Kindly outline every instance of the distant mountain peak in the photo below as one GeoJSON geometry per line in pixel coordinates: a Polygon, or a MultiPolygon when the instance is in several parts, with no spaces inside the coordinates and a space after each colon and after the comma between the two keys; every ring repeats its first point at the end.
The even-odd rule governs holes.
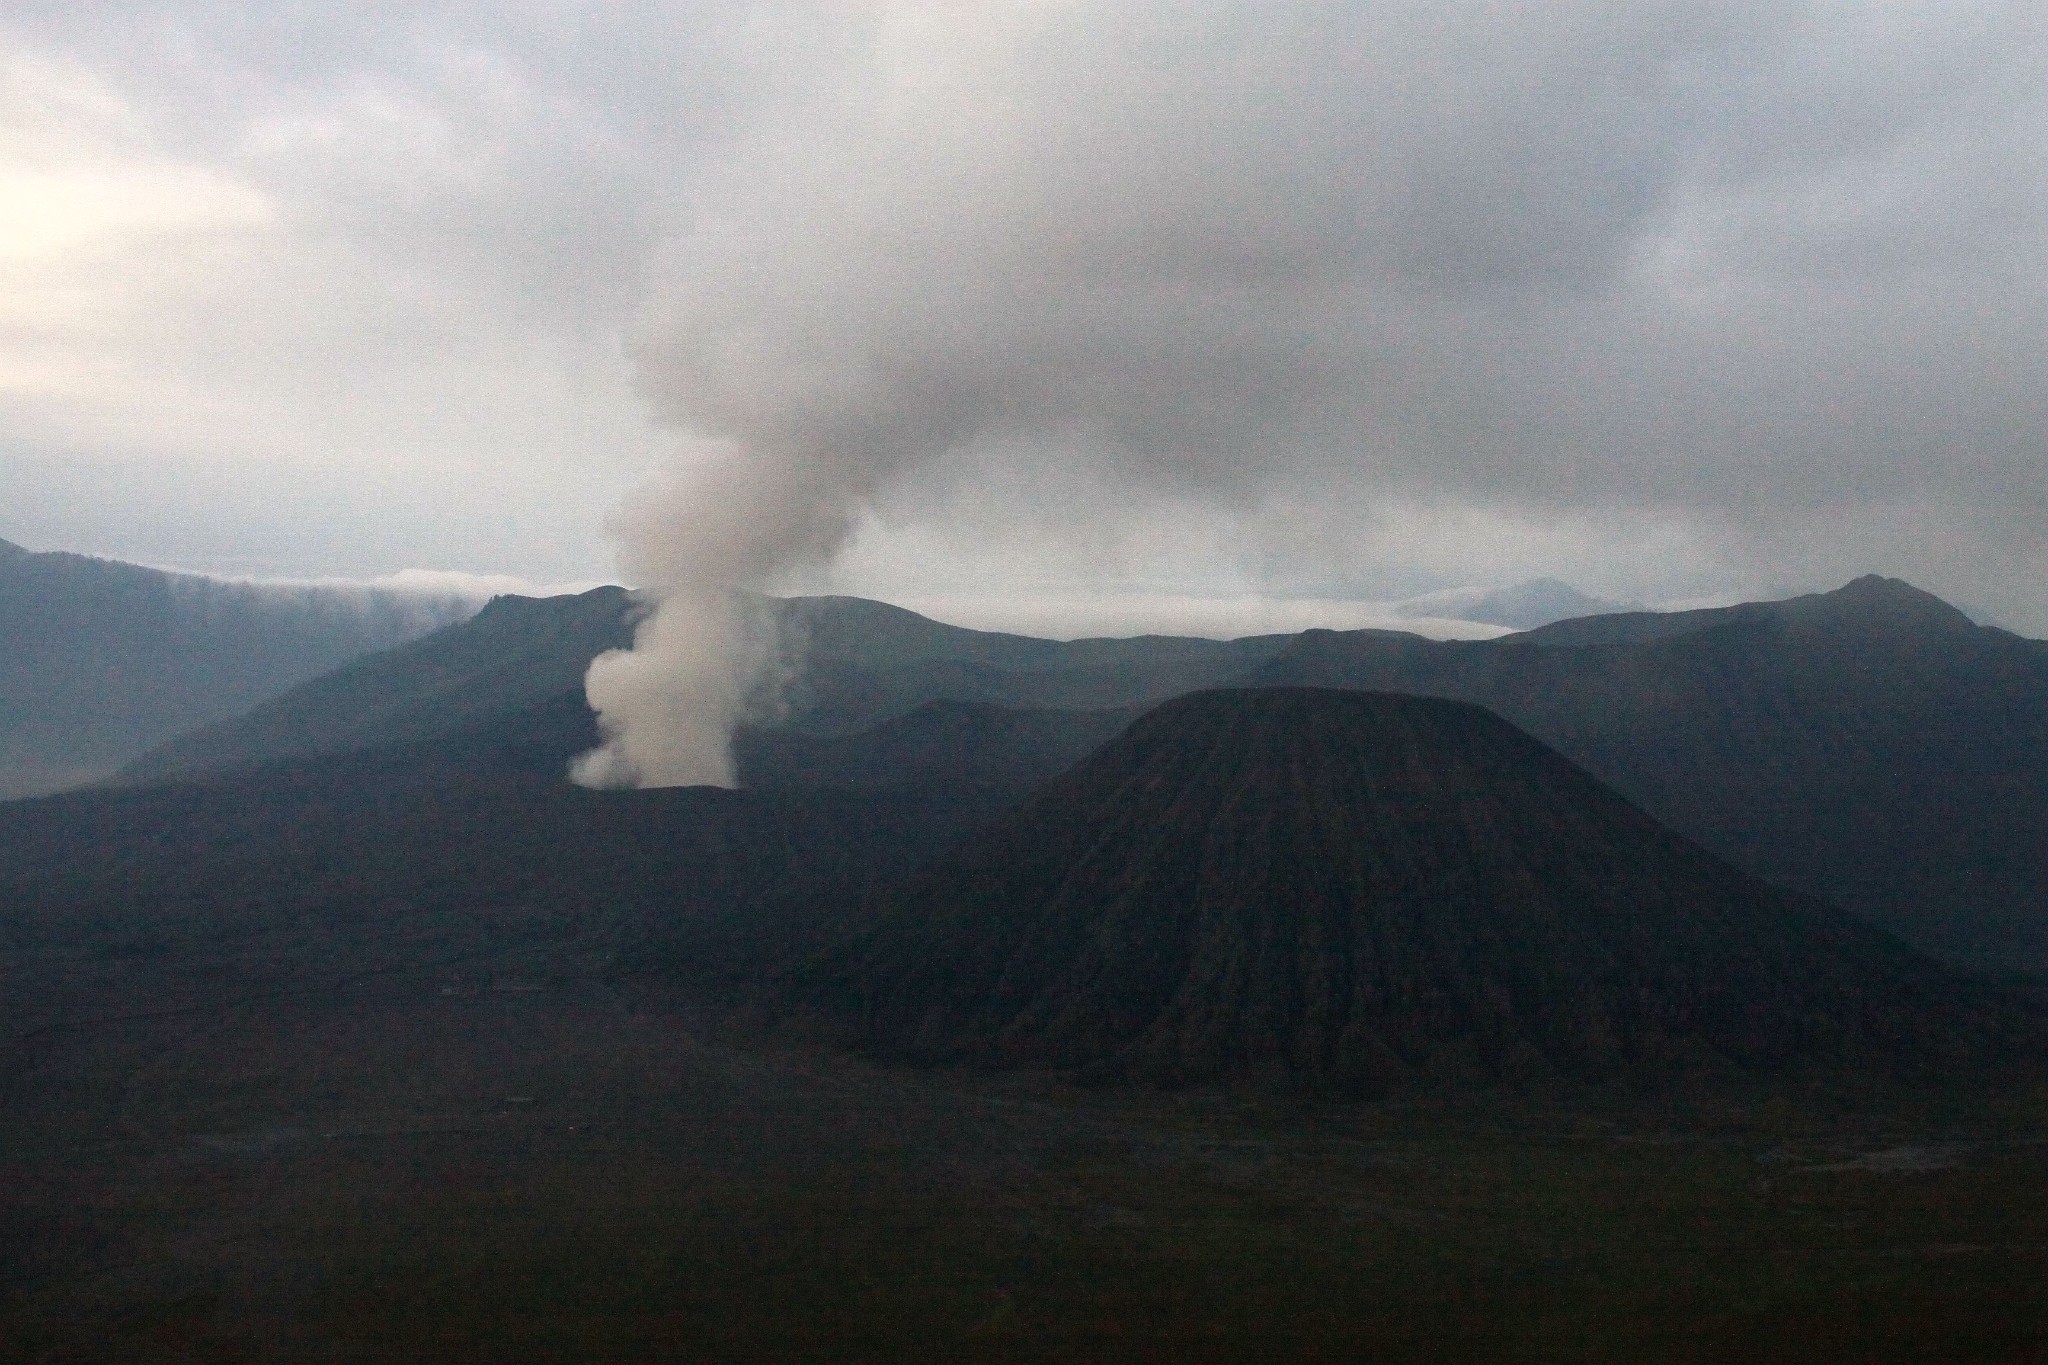
{"type": "Polygon", "coordinates": [[[1793,599],[1782,606],[1795,615],[1803,607],[1835,619],[1862,625],[1881,623],[1950,632],[1976,630],[1975,624],[1967,614],[1941,598],[1901,579],[1868,573],[1831,592],[1793,599]]]}
{"type": "Polygon", "coordinates": [[[1940,598],[1901,579],[1872,573],[1859,576],[1842,587],[1824,595],[1846,600],[1881,601],[1922,604],[1927,603],[1940,603],[1947,606],[1940,598]]]}
{"type": "Polygon", "coordinates": [[[0,559],[8,559],[25,556],[31,553],[23,547],[0,538],[0,559]]]}
{"type": "Polygon", "coordinates": [[[570,603],[585,604],[592,610],[601,610],[604,604],[621,603],[635,595],[630,589],[615,585],[602,585],[581,592],[542,597],[516,593],[503,593],[492,596],[471,619],[496,621],[510,615],[556,611],[561,605],[570,603]]]}

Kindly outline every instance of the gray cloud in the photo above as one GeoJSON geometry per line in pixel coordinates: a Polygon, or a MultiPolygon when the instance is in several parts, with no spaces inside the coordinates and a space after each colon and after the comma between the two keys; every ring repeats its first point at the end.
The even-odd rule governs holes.
{"type": "MultiPolygon", "coordinates": [[[[2048,25],[2032,3],[1412,5],[1153,3],[596,6],[554,3],[262,8],[173,0],[108,7],[20,2],[0,22],[0,171],[12,202],[50,205],[0,223],[0,473],[17,489],[0,530],[16,539],[292,573],[375,573],[417,563],[579,579],[603,571],[598,512],[658,462],[667,469],[616,516],[628,576],[704,606],[720,585],[810,584],[915,597],[1381,598],[1555,571],[1615,598],[1810,589],[1868,570],[1898,573],[2034,632],[2048,630],[2042,367],[2048,323],[2048,25]]],[[[669,684],[678,661],[640,655],[638,693],[654,725],[695,704],[669,684]]]]}
{"type": "MultiPolygon", "coordinates": [[[[644,384],[666,417],[699,442],[673,478],[632,506],[618,524],[634,570],[701,619],[713,594],[832,559],[875,505],[916,506],[920,483],[957,489],[961,469],[1032,466],[1111,479],[1134,495],[1237,507],[1248,525],[1287,499],[1348,501],[1363,540],[1397,514],[1453,523],[1462,511],[1537,530],[1575,516],[1640,537],[1709,541],[1762,577],[1894,569],[2039,624],[2047,499],[2041,393],[2048,49],[2037,10],[2017,5],[1648,5],[1632,2],[1529,5],[1016,5],[985,11],[880,6],[864,52],[830,87],[779,111],[704,173],[697,223],[668,249],[640,352],[644,384]]],[[[614,737],[609,770],[659,782],[720,778],[719,767],[672,769],[634,758],[637,736],[729,724],[737,690],[712,707],[659,679],[699,675],[732,641],[662,629],[658,615],[638,655],[605,661],[590,683],[614,737]]]]}
{"type": "Polygon", "coordinates": [[[160,3],[102,7],[14,5],[0,24],[0,178],[45,231],[0,240],[0,457],[13,479],[48,495],[12,511],[8,527],[23,538],[188,560],[257,555],[288,571],[372,572],[411,563],[512,568],[546,578],[606,572],[602,511],[667,448],[634,389],[620,337],[645,287],[644,261],[677,216],[691,159],[729,123],[733,101],[774,92],[761,64],[781,61],[735,5],[623,18],[556,5],[259,7],[160,3]],[[139,533],[119,490],[170,481],[194,515],[139,533]],[[303,524],[282,538],[238,509],[250,499],[303,524]],[[315,561],[274,561],[264,541],[334,547],[315,561]],[[97,506],[67,495],[67,485],[98,486],[97,506]]]}

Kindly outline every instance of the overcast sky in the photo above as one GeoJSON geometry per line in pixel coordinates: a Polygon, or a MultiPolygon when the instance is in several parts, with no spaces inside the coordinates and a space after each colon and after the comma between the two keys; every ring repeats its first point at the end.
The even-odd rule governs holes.
{"type": "Polygon", "coordinates": [[[450,568],[556,582],[661,574],[715,552],[762,586],[836,587],[902,599],[1379,598],[1551,573],[1610,596],[1652,600],[1829,588],[1865,570],[1897,574],[2036,635],[2048,619],[2048,8],[2014,3],[1262,3],[242,5],[12,2],[0,37],[0,537],[168,564],[303,576],[450,568]],[[730,543],[702,507],[734,468],[772,468],[786,534],[730,543]]]}

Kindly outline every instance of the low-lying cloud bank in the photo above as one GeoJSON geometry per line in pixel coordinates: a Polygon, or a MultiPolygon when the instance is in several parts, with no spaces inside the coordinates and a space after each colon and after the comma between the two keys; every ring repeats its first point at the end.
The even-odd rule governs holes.
{"type": "Polygon", "coordinates": [[[154,566],[168,572],[281,593],[317,592],[348,596],[383,595],[419,598],[440,598],[481,604],[499,595],[543,597],[582,592],[603,585],[599,580],[547,584],[516,575],[451,570],[408,568],[387,574],[364,577],[332,576],[305,576],[232,573],[154,566]]]}
{"type": "Polygon", "coordinates": [[[1509,633],[1509,627],[1405,610],[1402,603],[1312,599],[1282,599],[1263,596],[1205,597],[1164,594],[1108,594],[1069,596],[1010,594],[999,596],[965,595],[905,598],[895,603],[934,619],[971,628],[1058,639],[1163,635],[1232,639],[1269,634],[1291,634],[1310,629],[1405,631],[1438,639],[1486,639],[1509,633]]]}

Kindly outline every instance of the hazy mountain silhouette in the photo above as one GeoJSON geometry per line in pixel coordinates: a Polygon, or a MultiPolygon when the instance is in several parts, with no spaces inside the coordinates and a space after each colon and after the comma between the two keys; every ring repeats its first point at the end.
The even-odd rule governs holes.
{"type": "MultiPolygon", "coordinates": [[[[1160,638],[1061,642],[962,630],[883,604],[845,598],[792,599],[779,607],[808,645],[781,723],[739,737],[741,779],[763,787],[822,786],[881,789],[903,782],[962,782],[1019,792],[1098,743],[1131,709],[1210,685],[1308,685],[1398,691],[1479,702],[1551,745],[1666,823],[1749,872],[1854,910],[1937,952],[1981,963],[2048,967],[2048,644],[1976,624],[1938,599],[1895,580],[1863,578],[1833,593],[1705,611],[1612,614],[1571,620],[1488,642],[1443,642],[1391,631],[1320,632],[1228,642],[1160,638]]],[[[579,684],[589,657],[628,638],[633,599],[615,588],[574,598],[502,599],[472,621],[313,682],[248,715],[169,745],[128,770],[139,781],[225,771],[242,764],[486,730],[463,742],[490,764],[513,752],[551,772],[593,736],[579,684]]]]}
{"type": "Polygon", "coordinates": [[[34,553],[0,541],[0,799],[59,789],[103,777],[169,737],[223,719],[358,656],[416,636],[471,612],[473,604],[461,598],[382,591],[239,584],[68,553],[34,553]]]}
{"type": "Polygon", "coordinates": [[[1432,642],[1385,632],[1308,632],[1252,677],[1256,682],[1406,691],[1478,702],[1544,740],[1670,825],[1751,873],[1851,908],[1927,947],[1978,960],[2048,965],[2048,699],[2048,644],[1978,625],[1937,598],[1896,580],[1866,576],[1832,593],[1704,611],[1607,615],[1568,621],[1493,642],[1432,642]]]}
{"type": "MultiPolygon", "coordinates": [[[[164,744],[124,770],[123,781],[146,782],[198,776],[282,759],[363,751],[516,718],[537,706],[558,727],[565,712],[582,706],[582,675],[598,652],[630,644],[637,602],[624,588],[602,588],[569,598],[498,597],[469,621],[317,679],[239,717],[164,744]]],[[[1292,637],[1263,637],[1231,642],[1169,637],[1052,641],[949,626],[886,604],[844,596],[771,601],[803,663],[785,691],[779,728],[807,734],[851,735],[912,714],[935,700],[981,706],[982,723],[1002,728],[989,708],[1124,710],[1228,680],[1277,655],[1292,637]]],[[[1056,749],[1070,762],[1110,732],[1101,722],[1077,716],[1056,749]]],[[[1025,785],[1048,774],[1029,758],[1002,782],[1025,785]]],[[[850,752],[835,763],[845,785],[872,786],[887,782],[852,776],[850,752]]],[[[742,770],[764,771],[742,746],[742,770]]],[[[959,732],[970,712],[954,712],[952,726],[959,732]]]]}
{"type": "Polygon", "coordinates": [[[633,597],[623,588],[603,587],[580,594],[541,599],[510,595],[495,598],[468,620],[321,676],[241,715],[162,744],[123,770],[122,781],[138,783],[215,773],[283,760],[363,751],[461,732],[520,714],[559,697],[581,707],[582,675],[596,653],[630,644],[634,609],[633,597]]]}
{"type": "Polygon", "coordinates": [[[1354,1093],[1376,1093],[1416,1077],[1633,1076],[1701,1066],[1751,1068],[1847,1060],[1927,1066],[2013,1046],[2012,1019],[1974,1003],[1963,980],[1831,908],[1769,888],[1662,827],[1556,753],[1479,707],[1431,699],[1308,689],[1207,692],[1162,705],[1085,763],[920,874],[853,944],[813,960],[790,977],[794,998],[854,1012],[869,1045],[913,1060],[1082,1069],[1173,1082],[1205,1082],[1247,1073],[1354,1093]]]}
{"type": "Polygon", "coordinates": [[[799,643],[800,666],[788,689],[789,722],[797,728],[842,733],[865,729],[936,700],[1009,707],[1087,710],[1144,707],[1186,692],[1229,682],[1280,654],[1293,636],[1259,636],[1230,641],[1164,636],[1055,641],[949,626],[894,606],[848,597],[791,598],[779,605],[788,638],[799,643]]]}

